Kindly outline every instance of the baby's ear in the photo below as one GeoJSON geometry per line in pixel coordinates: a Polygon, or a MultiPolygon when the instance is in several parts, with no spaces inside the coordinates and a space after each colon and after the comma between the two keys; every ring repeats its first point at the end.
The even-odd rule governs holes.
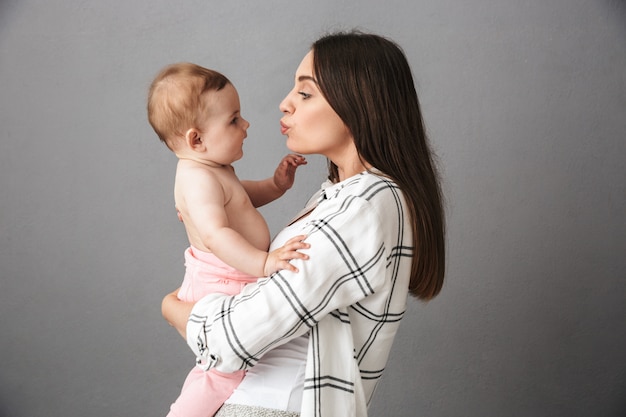
{"type": "Polygon", "coordinates": [[[193,150],[201,150],[204,145],[203,141],[198,130],[193,128],[186,131],[185,136],[185,142],[188,147],[193,150]]]}

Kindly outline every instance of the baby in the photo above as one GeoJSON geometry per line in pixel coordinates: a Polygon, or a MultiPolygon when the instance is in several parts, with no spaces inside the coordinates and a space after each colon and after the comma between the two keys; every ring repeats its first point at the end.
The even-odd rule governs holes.
{"type": "MultiPolygon", "coordinates": [[[[234,85],[221,73],[189,63],[178,63],[164,68],[151,84],[148,100],[148,119],[159,138],[178,156],[174,190],[176,207],[184,224],[190,246],[185,252],[186,272],[178,296],[181,300],[194,302],[212,292],[236,294],[248,283],[282,269],[298,271],[289,261],[293,259],[308,259],[307,255],[298,250],[309,248],[302,236],[295,236],[282,247],[268,253],[270,238],[268,226],[256,208],[279,198],[293,185],[296,169],[307,162],[301,155],[290,154],[284,157],[272,177],[259,181],[239,181],[231,164],[243,156],[242,148],[249,124],[241,115],[239,97],[234,85]]],[[[243,378],[244,371],[228,374],[213,370],[206,372],[196,366],[188,375],[179,397],[172,406],[168,415],[173,417],[212,416],[229,396],[243,378]]]]}

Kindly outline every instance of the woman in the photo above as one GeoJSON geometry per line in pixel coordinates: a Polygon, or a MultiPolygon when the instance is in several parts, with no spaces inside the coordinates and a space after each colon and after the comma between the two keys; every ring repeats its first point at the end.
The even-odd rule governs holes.
{"type": "Polygon", "coordinates": [[[216,416],[255,415],[284,416],[365,416],[373,391],[383,372],[390,349],[406,306],[408,292],[424,301],[434,298],[442,288],[445,262],[444,219],[440,187],[425,132],[409,65],[401,49],[393,42],[377,35],[352,32],[328,35],[316,41],[296,71],[294,88],[281,103],[281,130],[291,151],[303,154],[321,154],[329,159],[329,182],[298,218],[275,238],[274,246],[297,234],[307,235],[309,261],[293,260],[300,273],[281,271],[246,287],[238,297],[212,295],[191,306],[177,300],[175,291],[163,300],[163,316],[184,336],[205,367],[227,372],[248,368],[248,376],[216,416]]]}

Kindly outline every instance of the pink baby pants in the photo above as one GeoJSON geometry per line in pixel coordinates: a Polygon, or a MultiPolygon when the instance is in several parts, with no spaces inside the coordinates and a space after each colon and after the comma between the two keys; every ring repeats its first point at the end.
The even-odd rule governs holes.
{"type": "MultiPolygon", "coordinates": [[[[178,296],[182,301],[193,302],[197,301],[205,295],[218,292],[230,295],[238,294],[245,285],[258,279],[233,268],[223,262],[213,254],[201,251],[191,247],[185,251],[185,260],[186,272],[178,296]]],[[[171,406],[168,417],[212,417],[239,384],[245,375],[245,371],[238,371],[234,373],[223,373],[213,369],[205,371],[198,367],[194,367],[188,375],[183,385],[180,396],[171,406]]]]}

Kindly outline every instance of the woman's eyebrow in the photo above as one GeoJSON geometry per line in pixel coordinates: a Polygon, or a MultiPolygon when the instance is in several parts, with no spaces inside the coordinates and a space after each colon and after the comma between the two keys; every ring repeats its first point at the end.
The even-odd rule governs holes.
{"type": "Polygon", "coordinates": [[[302,82],[303,81],[309,80],[317,84],[317,81],[311,76],[303,75],[298,77],[298,81],[302,82]]]}

